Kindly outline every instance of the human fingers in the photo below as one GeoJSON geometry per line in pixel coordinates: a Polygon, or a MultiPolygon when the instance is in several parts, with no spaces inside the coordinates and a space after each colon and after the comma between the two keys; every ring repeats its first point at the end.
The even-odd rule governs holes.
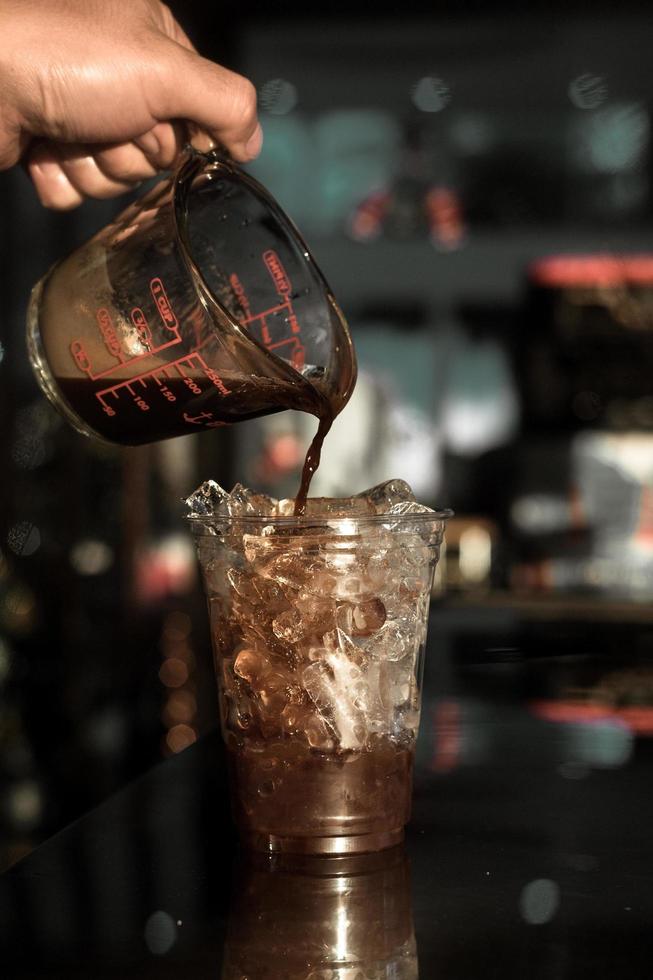
{"type": "Polygon", "coordinates": [[[188,141],[188,134],[185,127],[180,123],[160,122],[145,133],[135,138],[133,142],[142,150],[149,162],[159,170],[166,170],[173,166],[182,150],[188,141]]]}
{"type": "Polygon", "coordinates": [[[69,209],[77,206],[85,197],[108,198],[124,193],[133,188],[141,179],[116,179],[103,172],[89,147],[73,144],[62,146],[45,142],[34,147],[29,156],[27,166],[40,199],[45,206],[57,209],[69,209]]]}
{"type": "Polygon", "coordinates": [[[163,168],[154,163],[135,141],[129,141],[101,147],[92,153],[92,157],[102,174],[111,180],[118,182],[131,184],[153,177],[163,168]]]}
{"type": "Polygon", "coordinates": [[[230,152],[235,159],[243,162],[258,156],[262,143],[262,133],[256,113],[256,90],[249,80],[200,56],[194,51],[173,42],[167,42],[166,57],[162,59],[160,72],[151,93],[155,106],[152,111],[163,119],[184,119],[196,124],[230,152]],[[183,84],[178,83],[183,77],[183,84]]]}
{"type": "Polygon", "coordinates": [[[57,210],[68,210],[76,207],[83,202],[83,196],[71,183],[56,155],[48,145],[39,143],[32,146],[28,151],[25,161],[25,165],[35,188],[40,201],[45,207],[57,210]]]}
{"type": "Polygon", "coordinates": [[[173,166],[188,139],[184,126],[176,123],[160,123],[132,141],[102,145],[59,144],[48,141],[40,141],[32,146],[25,163],[41,201],[47,207],[63,210],[77,207],[85,197],[107,198],[121,194],[138,184],[173,166]]]}

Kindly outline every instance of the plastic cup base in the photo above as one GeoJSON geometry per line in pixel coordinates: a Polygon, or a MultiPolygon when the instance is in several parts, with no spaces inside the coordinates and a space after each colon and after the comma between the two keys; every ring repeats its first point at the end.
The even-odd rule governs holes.
{"type": "Polygon", "coordinates": [[[288,837],[266,834],[245,833],[240,836],[244,846],[255,851],[270,853],[328,855],[337,855],[360,854],[379,851],[395,846],[404,840],[404,827],[394,830],[360,835],[338,836],[288,837]]]}

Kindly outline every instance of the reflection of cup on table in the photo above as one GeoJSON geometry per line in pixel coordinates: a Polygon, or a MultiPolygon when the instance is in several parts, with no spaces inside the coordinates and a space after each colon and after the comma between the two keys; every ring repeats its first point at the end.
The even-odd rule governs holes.
{"type": "Polygon", "coordinates": [[[381,853],[338,857],[278,856],[254,855],[247,865],[238,869],[237,885],[230,913],[221,980],[240,980],[244,976],[258,980],[303,980],[329,977],[333,980],[352,980],[357,977],[417,980],[418,966],[411,907],[409,866],[402,848],[394,848],[381,853]]]}
{"type": "Polygon", "coordinates": [[[421,680],[431,584],[446,517],[409,500],[395,505],[395,513],[378,513],[368,496],[346,500],[310,500],[306,517],[216,515],[192,518],[209,606],[223,730],[229,757],[235,818],[245,842],[257,850],[334,854],[374,851],[400,842],[410,811],[414,749],[419,721],[421,680]]]}

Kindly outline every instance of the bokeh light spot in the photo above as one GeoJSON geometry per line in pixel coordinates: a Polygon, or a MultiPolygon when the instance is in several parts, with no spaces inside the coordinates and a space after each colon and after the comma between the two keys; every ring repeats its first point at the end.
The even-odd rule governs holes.
{"type": "Polygon", "coordinates": [[[451,102],[451,96],[449,88],[444,80],[436,76],[423,76],[414,87],[411,96],[413,103],[420,111],[434,113],[441,111],[451,102]]]}
{"type": "Polygon", "coordinates": [[[144,936],[145,942],[150,952],[156,955],[163,955],[169,951],[176,942],[177,934],[177,928],[174,920],[166,911],[158,910],[149,917],[145,925],[144,936]]]}
{"type": "Polygon", "coordinates": [[[298,104],[298,94],[295,85],[287,80],[280,78],[267,80],[262,86],[259,93],[259,99],[261,107],[270,114],[279,115],[284,115],[288,113],[298,104]]]}
{"type": "Polygon", "coordinates": [[[188,679],[189,673],[187,664],[181,659],[174,657],[168,657],[162,664],[159,671],[159,677],[164,686],[171,688],[175,688],[182,687],[188,679]]]}
{"type": "Polygon", "coordinates": [[[556,882],[545,878],[534,880],[528,883],[522,890],[519,901],[520,913],[525,921],[533,925],[542,925],[552,920],[558,909],[560,901],[560,889],[556,882]]]}
{"type": "Polygon", "coordinates": [[[573,105],[578,109],[589,110],[599,107],[608,99],[608,87],[604,76],[589,73],[585,73],[578,76],[571,81],[568,88],[568,95],[573,105]]]}
{"type": "Polygon", "coordinates": [[[197,711],[197,704],[196,699],[192,692],[186,689],[174,690],[169,696],[163,712],[163,719],[165,724],[170,727],[180,723],[190,723],[194,721],[197,711]]]}
{"type": "Polygon", "coordinates": [[[166,739],[166,743],[171,752],[176,753],[180,752],[192,744],[197,740],[197,733],[191,726],[183,724],[179,724],[172,727],[167,734],[166,739]]]}
{"type": "Polygon", "coordinates": [[[12,588],[7,591],[0,605],[0,622],[11,632],[26,634],[32,629],[36,622],[36,606],[33,595],[25,588],[19,585],[12,588]]]}
{"type": "Polygon", "coordinates": [[[70,552],[70,562],[75,571],[82,575],[98,575],[104,573],[111,567],[114,557],[112,548],[104,542],[94,539],[85,539],[76,543],[70,552]]]}
{"type": "Polygon", "coordinates": [[[190,617],[186,613],[176,610],[169,613],[164,620],[163,629],[163,634],[167,640],[182,640],[186,638],[190,635],[192,625],[190,617]]]}
{"type": "Polygon", "coordinates": [[[9,531],[7,538],[7,542],[11,550],[17,555],[25,557],[30,556],[36,552],[40,546],[41,542],[41,537],[39,529],[33,524],[27,521],[22,521],[12,526],[9,531]]]}
{"type": "Polygon", "coordinates": [[[42,809],[42,796],[38,784],[33,780],[26,779],[12,786],[8,795],[8,809],[13,822],[24,830],[28,830],[36,826],[40,820],[42,809]]]}

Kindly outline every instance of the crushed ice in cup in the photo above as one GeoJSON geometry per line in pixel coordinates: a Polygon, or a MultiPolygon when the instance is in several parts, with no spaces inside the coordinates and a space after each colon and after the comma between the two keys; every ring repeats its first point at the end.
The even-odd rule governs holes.
{"type": "Polygon", "coordinates": [[[211,626],[222,685],[221,702],[226,730],[266,741],[291,737],[311,752],[365,751],[382,738],[414,737],[420,712],[416,668],[425,640],[434,550],[442,538],[443,522],[435,512],[416,501],[410,486],[397,478],[346,499],[309,498],[304,519],[293,521],[294,500],[277,500],[237,484],[230,493],[208,480],[186,500],[188,510],[206,532],[197,542],[211,611],[211,626]],[[241,526],[230,533],[229,520],[244,522],[241,526]],[[220,533],[220,543],[205,534],[220,533]]]}
{"type": "MultiPolygon", "coordinates": [[[[366,516],[383,515],[422,514],[435,513],[431,509],[417,502],[411,488],[403,479],[392,479],[348,498],[308,498],[306,508],[306,517],[319,518],[321,522],[333,518],[362,518],[366,516]]],[[[185,500],[189,517],[229,516],[234,517],[293,517],[295,501],[291,497],[277,500],[265,494],[253,491],[237,483],[229,493],[212,480],[207,480],[185,500]]]]}

